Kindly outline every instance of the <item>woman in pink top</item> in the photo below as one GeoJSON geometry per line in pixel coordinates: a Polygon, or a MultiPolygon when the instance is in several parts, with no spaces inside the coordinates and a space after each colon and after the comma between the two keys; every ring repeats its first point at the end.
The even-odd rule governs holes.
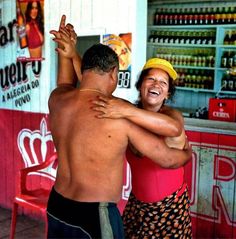
{"type": "Polygon", "coordinates": [[[40,2],[41,1],[32,1],[28,2],[27,7],[25,14],[26,20],[26,32],[27,36],[29,53],[31,58],[41,58],[42,56],[42,48],[44,41],[44,32],[43,13],[42,8],[40,2]]]}
{"type": "MultiPolygon", "coordinates": [[[[126,238],[192,238],[192,231],[188,190],[184,178],[184,168],[168,169],[162,168],[138,152],[131,145],[127,150],[126,156],[131,168],[132,178],[132,191],[127,204],[123,213],[123,219],[126,238]]],[[[186,139],[184,128],[184,120],[180,112],[170,107],[165,105],[165,101],[173,96],[175,88],[174,81],[177,77],[177,73],[168,61],[158,58],[153,58],[148,60],[144,66],[135,87],[140,91],[140,99],[136,107],[130,103],[121,99],[109,99],[102,97],[94,103],[97,105],[94,109],[101,112],[97,117],[106,118],[124,118],[133,122],[151,131],[156,134],[163,136],[168,146],[182,149],[185,145],[186,139]]]]}

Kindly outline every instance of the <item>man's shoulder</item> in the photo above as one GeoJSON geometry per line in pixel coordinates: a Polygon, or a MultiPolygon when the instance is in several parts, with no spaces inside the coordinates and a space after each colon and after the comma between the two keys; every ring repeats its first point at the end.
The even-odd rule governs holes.
{"type": "Polygon", "coordinates": [[[51,93],[49,97],[48,102],[49,107],[55,106],[58,105],[64,105],[61,103],[68,104],[68,102],[71,98],[71,96],[75,90],[75,88],[70,85],[68,85],[64,84],[64,85],[57,86],[51,93]]]}

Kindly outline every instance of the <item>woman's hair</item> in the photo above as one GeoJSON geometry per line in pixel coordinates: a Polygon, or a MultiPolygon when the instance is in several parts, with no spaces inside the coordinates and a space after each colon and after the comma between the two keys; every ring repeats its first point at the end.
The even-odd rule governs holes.
{"type": "MultiPolygon", "coordinates": [[[[139,92],[139,98],[136,103],[139,108],[142,108],[141,101],[140,89],[143,81],[146,76],[147,76],[149,71],[154,68],[147,68],[149,69],[142,70],[138,79],[138,80],[135,85],[136,88],[139,92]]],[[[172,100],[175,93],[175,89],[176,90],[174,81],[169,75],[169,90],[168,88],[169,98],[167,99],[172,100]]],[[[163,106],[165,103],[165,99],[163,102],[163,106]]]]}
{"type": "Polygon", "coordinates": [[[34,2],[38,3],[37,4],[38,12],[37,16],[35,20],[37,22],[39,29],[42,34],[44,34],[44,30],[43,13],[42,8],[40,2],[40,1],[30,1],[29,3],[28,1],[27,7],[25,13],[26,23],[28,23],[32,20],[30,14],[32,8],[33,8],[32,6],[34,2]]]}

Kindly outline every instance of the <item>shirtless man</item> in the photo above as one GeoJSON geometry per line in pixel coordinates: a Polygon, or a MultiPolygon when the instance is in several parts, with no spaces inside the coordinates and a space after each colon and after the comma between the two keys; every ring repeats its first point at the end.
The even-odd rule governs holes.
{"type": "Polygon", "coordinates": [[[59,68],[56,88],[51,94],[49,100],[49,122],[58,157],[58,169],[55,184],[50,194],[47,211],[48,215],[48,238],[102,238],[106,239],[115,238],[124,238],[122,222],[116,203],[120,200],[123,180],[123,165],[125,152],[129,142],[142,153],[164,167],[177,167],[187,162],[191,155],[191,150],[168,149],[163,140],[125,119],[114,120],[110,119],[99,119],[95,117],[96,113],[91,108],[91,102],[99,96],[111,96],[117,85],[118,77],[118,58],[115,52],[107,46],[100,44],[94,45],[86,51],[83,57],[81,68],[82,77],[80,87],[76,89],[76,83],[73,65],[75,54],[71,51],[73,44],[65,26],[65,17],[63,15],[60,26],[60,32],[52,31],[55,37],[55,41],[61,44],[63,48],[59,49],[59,68]]]}

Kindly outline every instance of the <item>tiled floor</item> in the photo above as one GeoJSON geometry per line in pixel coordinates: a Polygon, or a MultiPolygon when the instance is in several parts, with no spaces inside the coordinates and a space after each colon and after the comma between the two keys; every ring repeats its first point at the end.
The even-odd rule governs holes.
{"type": "MultiPolygon", "coordinates": [[[[16,231],[15,235],[15,239],[44,239],[45,237],[45,233],[44,222],[40,220],[37,221],[25,216],[18,216],[17,219],[16,231]]],[[[0,239],[9,239],[10,232],[11,216],[11,211],[0,207],[0,239]]]]}

